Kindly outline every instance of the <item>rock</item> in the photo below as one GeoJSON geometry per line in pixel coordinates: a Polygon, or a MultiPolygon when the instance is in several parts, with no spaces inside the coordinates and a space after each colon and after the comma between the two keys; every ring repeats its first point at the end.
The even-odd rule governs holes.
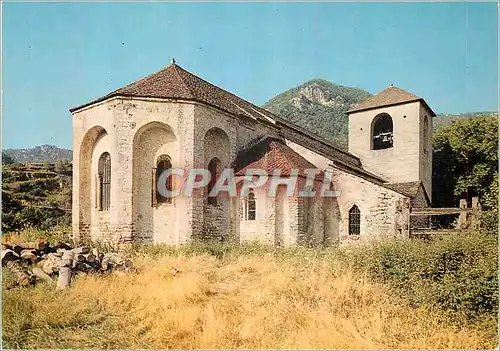
{"type": "Polygon", "coordinates": [[[10,261],[8,262],[7,263],[7,267],[11,272],[17,279],[17,284],[24,286],[31,284],[33,281],[27,273],[25,269],[20,265],[18,261],[10,261]]]}
{"type": "Polygon", "coordinates": [[[133,267],[133,262],[129,259],[128,259],[124,261],[124,264],[125,268],[129,268],[133,267]]]}
{"type": "Polygon", "coordinates": [[[46,259],[43,264],[42,268],[45,273],[50,274],[48,275],[53,274],[57,272],[59,267],[59,263],[61,259],[54,254],[53,253],[49,253],[46,258],[46,259]]]}
{"type": "Polygon", "coordinates": [[[6,262],[13,261],[19,259],[19,255],[15,252],[13,250],[7,249],[6,250],[2,250],[1,257],[2,261],[2,265],[4,266],[8,263],[6,262]]]}
{"type": "Polygon", "coordinates": [[[69,250],[73,249],[67,244],[60,242],[59,242],[51,248],[53,249],[51,250],[58,251],[60,249],[69,250]]]}
{"type": "Polygon", "coordinates": [[[85,262],[86,260],[86,259],[85,255],[81,254],[77,254],[75,255],[74,256],[74,261],[81,262],[85,262]]]}
{"type": "Polygon", "coordinates": [[[13,245],[12,246],[12,250],[19,255],[20,255],[23,249],[24,248],[19,245],[15,244],[13,245]]]}
{"type": "Polygon", "coordinates": [[[36,263],[38,259],[37,255],[35,253],[36,251],[34,250],[26,249],[22,251],[20,257],[25,260],[29,261],[31,263],[36,263]]]}
{"type": "Polygon", "coordinates": [[[32,271],[33,275],[37,277],[38,279],[51,283],[53,282],[52,278],[47,274],[44,272],[42,268],[36,267],[32,269],[32,271]]]}
{"type": "Polygon", "coordinates": [[[91,251],[89,247],[83,246],[84,247],[80,247],[72,249],[72,252],[76,254],[87,254],[91,251]]]}
{"type": "Polygon", "coordinates": [[[97,257],[92,253],[91,253],[84,255],[85,260],[88,262],[88,263],[97,261],[97,257]]]}
{"type": "Polygon", "coordinates": [[[101,262],[101,270],[106,271],[110,268],[110,262],[109,257],[104,256],[101,262]]]}

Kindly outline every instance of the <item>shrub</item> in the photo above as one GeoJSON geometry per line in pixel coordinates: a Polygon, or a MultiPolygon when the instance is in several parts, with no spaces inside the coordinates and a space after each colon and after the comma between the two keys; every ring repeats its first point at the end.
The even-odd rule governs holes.
{"type": "Polygon", "coordinates": [[[440,237],[430,241],[397,239],[362,245],[356,248],[348,250],[344,249],[343,259],[348,260],[353,267],[366,271],[370,276],[390,285],[415,306],[433,306],[443,310],[456,320],[465,318],[470,321],[497,314],[498,308],[498,276],[497,237],[479,232],[440,237]]]}
{"type": "Polygon", "coordinates": [[[17,232],[12,232],[5,234],[3,234],[2,239],[5,242],[17,243],[26,242],[33,242],[39,239],[44,239],[51,243],[64,242],[71,242],[71,228],[68,226],[57,226],[50,229],[27,228],[17,232]]]}

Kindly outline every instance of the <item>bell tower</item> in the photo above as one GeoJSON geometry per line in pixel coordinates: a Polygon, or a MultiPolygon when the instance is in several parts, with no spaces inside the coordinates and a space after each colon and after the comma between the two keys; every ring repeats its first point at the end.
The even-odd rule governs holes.
{"type": "Polygon", "coordinates": [[[348,111],[349,119],[349,152],[359,157],[365,169],[380,176],[389,183],[401,183],[421,181],[430,200],[432,193],[432,118],[436,115],[423,99],[392,85],[373,96],[348,111]]]}

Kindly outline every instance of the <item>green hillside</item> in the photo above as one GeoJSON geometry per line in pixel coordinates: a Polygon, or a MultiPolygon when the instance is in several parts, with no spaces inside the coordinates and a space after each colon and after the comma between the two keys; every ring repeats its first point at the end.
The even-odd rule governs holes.
{"type": "Polygon", "coordinates": [[[369,93],[361,89],[337,85],[322,79],[313,79],[297,87],[286,91],[269,100],[263,107],[277,115],[282,117],[289,121],[309,130],[332,142],[340,148],[347,149],[348,120],[346,112],[353,106],[361,102],[370,96],[369,93]]]}
{"type": "Polygon", "coordinates": [[[433,121],[433,130],[435,131],[439,129],[440,127],[449,125],[455,120],[465,119],[469,119],[473,117],[490,117],[498,114],[495,112],[470,112],[472,113],[452,114],[439,114],[433,121]]]}
{"type": "Polygon", "coordinates": [[[72,178],[71,165],[67,163],[59,163],[55,166],[48,164],[19,164],[3,165],[2,174],[2,231],[7,232],[32,227],[47,229],[60,225],[69,226],[71,220],[72,178]]]}

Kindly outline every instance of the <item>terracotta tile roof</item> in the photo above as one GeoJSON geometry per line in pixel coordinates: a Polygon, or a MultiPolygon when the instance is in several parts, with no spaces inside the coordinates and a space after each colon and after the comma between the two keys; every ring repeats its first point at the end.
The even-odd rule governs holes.
{"type": "Polygon", "coordinates": [[[377,94],[370,97],[361,103],[355,106],[347,112],[348,114],[361,111],[401,104],[411,102],[420,101],[431,111],[433,116],[435,116],[435,114],[426,103],[424,99],[413,94],[409,92],[399,88],[391,85],[383,90],[377,94]]]}
{"type": "Polygon", "coordinates": [[[384,185],[385,187],[397,192],[408,197],[412,198],[416,196],[419,189],[421,185],[421,181],[414,181],[414,182],[392,183],[385,183],[384,185]]]}
{"type": "Polygon", "coordinates": [[[110,98],[119,96],[128,97],[166,98],[195,101],[210,105],[237,116],[242,116],[263,122],[275,124],[288,138],[298,137],[297,133],[301,136],[301,144],[308,143],[307,147],[312,147],[327,157],[331,157],[353,166],[361,167],[361,163],[357,157],[337,148],[328,141],[311,132],[293,124],[274,114],[212,84],[185,70],[175,63],[159,71],[99,98],[83,105],[69,109],[72,112],[110,98]]]}
{"type": "MultiPolygon", "coordinates": [[[[258,169],[265,170],[268,174],[272,174],[277,169],[281,170],[281,177],[286,177],[291,175],[292,170],[297,169],[298,175],[305,178],[307,174],[303,173],[305,169],[316,169],[318,168],[288,146],[278,139],[269,137],[264,137],[248,148],[240,151],[232,165],[235,171],[235,176],[244,176],[247,169],[258,169]]],[[[316,177],[316,181],[322,181],[324,174],[322,171],[316,177]]]]}
{"type": "Polygon", "coordinates": [[[280,117],[208,82],[175,64],[172,64],[163,69],[104,96],[83,105],[72,108],[70,113],[91,105],[115,97],[127,97],[160,98],[194,101],[217,108],[236,116],[242,116],[262,123],[269,124],[278,129],[278,134],[294,142],[310,149],[331,160],[337,164],[369,179],[383,181],[382,179],[364,170],[358,157],[337,148],[328,141],[311,132],[291,123],[280,117]]]}
{"type": "Polygon", "coordinates": [[[267,122],[270,123],[275,123],[276,117],[269,112],[238,97],[210,83],[187,71],[175,64],[172,64],[159,71],[99,98],[83,105],[70,109],[70,113],[85,107],[117,96],[126,97],[135,97],[158,98],[175,99],[195,101],[216,107],[232,114],[267,122]]]}

